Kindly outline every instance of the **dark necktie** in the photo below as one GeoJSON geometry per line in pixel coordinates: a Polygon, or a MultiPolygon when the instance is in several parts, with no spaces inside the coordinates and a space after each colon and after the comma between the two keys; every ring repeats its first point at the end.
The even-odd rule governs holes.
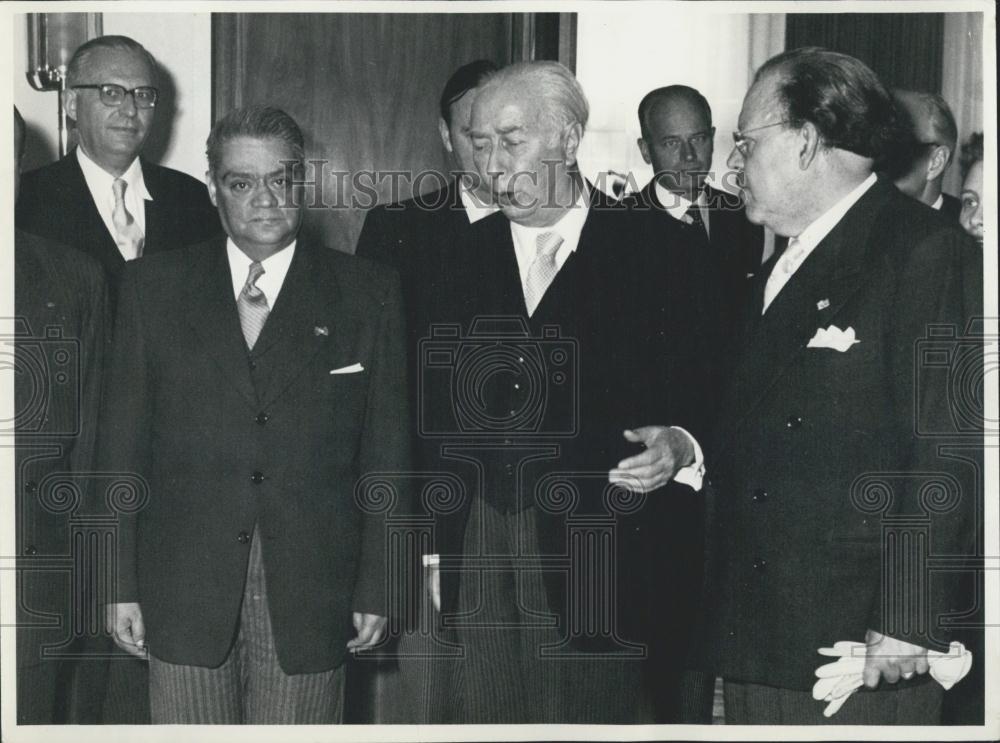
{"type": "Polygon", "coordinates": [[[691,204],[685,214],[689,221],[688,222],[691,226],[699,231],[699,236],[708,239],[708,235],[705,223],[702,216],[702,209],[696,202],[691,204]]]}

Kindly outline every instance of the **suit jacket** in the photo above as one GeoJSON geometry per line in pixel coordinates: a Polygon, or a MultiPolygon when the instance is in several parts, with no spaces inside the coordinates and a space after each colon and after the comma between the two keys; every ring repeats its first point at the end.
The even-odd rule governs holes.
{"type": "MultiPolygon", "coordinates": [[[[968,461],[981,456],[981,429],[954,414],[956,404],[947,375],[982,364],[981,338],[967,337],[969,320],[982,313],[982,256],[970,239],[927,207],[901,194],[887,181],[879,180],[848,212],[805,261],[761,317],[764,287],[775,257],[757,274],[742,342],[708,462],[714,510],[710,572],[700,654],[704,665],[723,677],[793,689],[810,689],[814,669],[826,661],[815,651],[841,640],[863,641],[868,628],[926,647],[947,649],[947,637],[936,621],[955,606],[954,574],[931,573],[923,595],[930,613],[926,617],[890,604],[903,586],[914,603],[913,588],[889,571],[904,564],[919,574],[922,568],[912,556],[891,558],[891,550],[906,542],[888,535],[895,529],[914,527],[932,555],[968,553],[976,505],[975,473],[968,461]],[[807,347],[818,328],[854,329],[858,342],[846,351],[807,347]],[[965,441],[966,449],[951,456],[941,446],[965,441]],[[925,488],[930,482],[942,486],[933,498],[925,488]]],[[[976,375],[970,371],[968,395],[975,397],[976,375]]]]}
{"type": "Polygon", "coordinates": [[[101,268],[87,255],[16,230],[14,255],[16,320],[14,338],[16,362],[14,431],[16,435],[15,474],[19,599],[19,666],[39,663],[39,644],[57,645],[72,638],[71,610],[81,611],[83,596],[67,590],[74,583],[70,565],[63,564],[63,570],[52,570],[70,555],[69,517],[83,513],[85,504],[82,494],[91,482],[107,323],[107,293],[101,268]],[[29,641],[34,635],[42,638],[37,645],[29,641]],[[52,614],[58,617],[60,624],[51,624],[52,614]]]}
{"type": "Polygon", "coordinates": [[[764,242],[764,229],[747,221],[742,197],[705,185],[710,237],[706,240],[703,230],[679,221],[667,213],[656,192],[654,178],[640,191],[626,200],[627,206],[648,219],[652,240],[658,231],[663,233],[668,242],[676,242],[678,232],[696,241],[706,253],[710,278],[718,283],[717,291],[724,320],[730,327],[736,320],[748,295],[750,284],[748,277],[756,274],[761,264],[764,242]]]}
{"type": "Polygon", "coordinates": [[[953,223],[958,223],[960,217],[962,205],[960,199],[951,195],[946,193],[942,193],[943,198],[943,202],[940,210],[941,214],[948,218],[953,223]]]}
{"type": "MultiPolygon", "coordinates": [[[[22,175],[16,211],[16,223],[18,228],[88,253],[102,265],[110,278],[117,279],[125,262],[94,203],[74,150],[73,151],[58,161],[22,175]]],[[[206,185],[188,175],[141,160],[144,181],[153,201],[146,202],[144,255],[198,243],[223,233],[217,213],[209,200],[206,185]]]]}
{"type": "Polygon", "coordinates": [[[248,353],[240,327],[223,238],[206,244],[153,255],[125,266],[108,381],[117,393],[105,401],[99,450],[105,471],[136,473],[146,485],[131,513],[121,514],[118,601],[141,603],[150,651],[168,662],[215,667],[227,656],[237,626],[252,531],[259,530],[277,655],[284,671],[291,674],[329,670],[342,662],[351,630],[351,610],[386,615],[384,510],[359,482],[370,473],[408,470],[408,437],[397,421],[407,415],[401,301],[396,274],[367,261],[299,241],[282,290],[253,349],[248,353]],[[357,362],[364,367],[361,373],[330,374],[357,362]]]}
{"type": "MultiPolygon", "coordinates": [[[[539,520],[539,553],[555,557],[571,555],[570,529],[591,516],[611,518],[615,526],[617,637],[571,637],[576,647],[608,650],[609,643],[644,639],[657,597],[669,596],[673,612],[658,615],[663,625],[684,612],[685,596],[674,594],[672,579],[686,572],[682,565],[665,574],[658,550],[678,544],[663,537],[664,529],[697,530],[696,499],[688,488],[620,501],[607,495],[607,471],[623,458],[641,450],[623,439],[624,429],[649,424],[682,424],[698,434],[703,390],[700,294],[691,290],[684,246],[671,254],[642,244],[637,221],[624,209],[590,209],[578,246],[557,274],[532,317],[528,319],[508,220],[500,213],[473,224],[462,246],[465,258],[451,270],[449,318],[461,318],[453,331],[438,333],[418,349],[423,376],[420,393],[423,466],[455,474],[463,482],[462,495],[441,506],[437,521],[437,548],[446,566],[460,564],[471,498],[483,498],[504,513],[535,505],[539,520]],[[577,496],[559,505],[559,480],[567,480],[577,496]]],[[[568,627],[567,575],[555,569],[545,571],[549,606],[560,615],[564,632],[568,627]]],[[[458,573],[442,567],[442,600],[445,612],[454,608],[458,589],[458,573]]]]}

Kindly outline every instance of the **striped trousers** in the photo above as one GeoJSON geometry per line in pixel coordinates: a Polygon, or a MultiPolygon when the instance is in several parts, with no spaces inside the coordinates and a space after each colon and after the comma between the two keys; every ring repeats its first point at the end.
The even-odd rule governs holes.
{"type": "Polygon", "coordinates": [[[269,615],[260,541],[256,529],[252,541],[237,635],[227,659],[217,668],[172,664],[156,658],[151,651],[149,658],[150,705],[152,724],[329,724],[342,722],[345,664],[328,672],[290,675],[283,672],[278,662],[269,615]]]}

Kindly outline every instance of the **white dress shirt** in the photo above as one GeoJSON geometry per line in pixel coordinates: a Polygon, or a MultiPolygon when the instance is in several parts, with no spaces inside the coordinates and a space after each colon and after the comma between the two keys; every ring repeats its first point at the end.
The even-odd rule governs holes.
{"type": "Polygon", "coordinates": [[[941,210],[944,202],[944,198],[943,194],[939,194],[939,195],[935,202],[930,206],[935,210],[941,210]]]}
{"type": "MultiPolygon", "coordinates": [[[[772,269],[772,273],[779,270],[784,272],[782,287],[787,283],[802,264],[819,244],[841,220],[847,212],[876,182],[876,175],[873,173],[801,232],[794,238],[795,246],[790,243],[786,251],[792,251],[788,256],[788,260],[783,256],[772,269]]],[[[780,291],[779,287],[769,298],[772,302],[780,291]]],[[[762,308],[762,315],[767,309],[770,302],[766,302],[762,308]]]]}
{"type": "MultiPolygon", "coordinates": [[[[297,240],[260,262],[265,272],[258,278],[255,285],[262,291],[267,300],[268,308],[273,310],[293,257],[297,240]]],[[[234,294],[234,298],[238,298],[246,283],[252,259],[248,256],[229,238],[227,242],[227,254],[229,263],[234,294]]]]}
{"type": "Polygon", "coordinates": [[[522,288],[524,289],[529,269],[537,256],[537,237],[543,233],[556,232],[562,238],[562,242],[555,255],[557,271],[561,269],[570,255],[577,249],[581,232],[589,212],[589,194],[585,186],[580,191],[576,202],[554,225],[543,227],[527,227],[511,222],[511,231],[522,288]]]}
{"type": "Polygon", "coordinates": [[[459,186],[460,197],[470,224],[474,224],[480,220],[493,214],[499,210],[499,207],[495,205],[484,205],[478,197],[469,191],[465,184],[460,181],[459,186]]]}
{"type": "Polygon", "coordinates": [[[706,234],[710,236],[711,227],[707,205],[707,197],[705,189],[700,190],[694,202],[684,196],[671,191],[663,187],[660,183],[656,181],[655,186],[656,195],[660,203],[671,217],[686,224],[692,224],[691,218],[687,213],[692,204],[697,205],[705,226],[706,234]]]}
{"type": "MultiPolygon", "coordinates": [[[[78,146],[76,150],[78,162],[95,205],[112,238],[117,236],[113,220],[115,201],[113,186],[116,176],[109,173],[96,163],[78,146]]],[[[145,202],[153,200],[146,187],[139,158],[136,158],[125,172],[120,176],[127,184],[124,196],[125,205],[144,235],[146,234],[145,211],[145,202]]]]}

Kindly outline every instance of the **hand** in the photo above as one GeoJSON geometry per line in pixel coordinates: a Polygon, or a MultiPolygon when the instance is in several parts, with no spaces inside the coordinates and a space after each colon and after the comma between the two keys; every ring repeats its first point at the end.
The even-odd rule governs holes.
{"type": "Polygon", "coordinates": [[[144,659],[148,658],[144,642],[144,624],[139,603],[125,603],[107,604],[105,608],[107,630],[119,647],[132,655],[144,659]]]}
{"type": "Polygon", "coordinates": [[[435,610],[440,612],[441,608],[440,585],[440,572],[438,564],[434,564],[427,567],[427,583],[432,604],[435,610]]]}
{"type": "Polygon", "coordinates": [[[631,442],[644,444],[646,451],[623,460],[609,472],[609,482],[619,485],[629,490],[640,492],[649,492],[663,486],[672,479],[680,469],[693,463],[695,459],[695,449],[689,438],[680,430],[663,426],[647,426],[624,431],[624,437],[631,442]]]}
{"type": "Polygon", "coordinates": [[[352,653],[361,650],[371,649],[380,642],[384,634],[387,621],[386,617],[368,613],[354,612],[352,617],[354,627],[358,635],[347,643],[347,647],[352,653]]]}
{"type": "Polygon", "coordinates": [[[866,687],[873,689],[878,686],[881,677],[891,684],[896,684],[901,677],[905,680],[912,678],[914,674],[926,674],[929,669],[927,654],[927,649],[890,637],[869,629],[866,634],[866,656],[863,673],[863,679],[866,687]]]}

